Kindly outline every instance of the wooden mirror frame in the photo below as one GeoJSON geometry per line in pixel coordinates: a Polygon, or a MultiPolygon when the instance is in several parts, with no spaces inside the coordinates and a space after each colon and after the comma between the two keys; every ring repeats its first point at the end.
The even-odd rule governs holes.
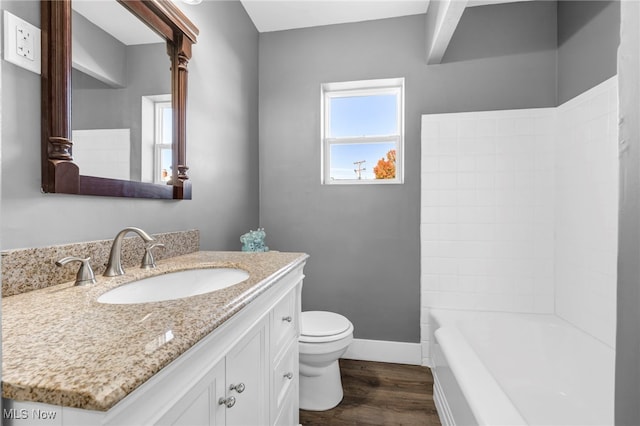
{"type": "Polygon", "coordinates": [[[79,166],[73,162],[71,134],[71,85],[72,61],[71,42],[72,0],[41,0],[42,54],[42,122],[41,171],[43,192],[103,196],[170,199],[191,199],[191,185],[188,179],[186,161],[186,108],[188,71],[187,66],[192,54],[192,47],[199,32],[196,26],[169,0],[116,0],[167,41],[167,50],[171,63],[171,77],[173,120],[172,177],[173,185],[166,185],[80,175],[79,166]]]}

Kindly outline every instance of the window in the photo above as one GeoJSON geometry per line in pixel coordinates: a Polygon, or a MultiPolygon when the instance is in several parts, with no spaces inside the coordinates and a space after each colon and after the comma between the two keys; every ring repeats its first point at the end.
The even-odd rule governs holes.
{"type": "Polygon", "coordinates": [[[173,126],[172,103],[170,93],[160,95],[149,95],[141,97],[141,169],[141,181],[159,184],[168,183],[172,177],[172,154],[173,126]]]}
{"type": "Polygon", "coordinates": [[[322,91],[322,181],[325,184],[354,184],[403,183],[404,79],[384,79],[363,81],[323,84],[322,91]]]}
{"type": "Polygon", "coordinates": [[[171,101],[159,101],[155,103],[155,111],[154,115],[155,127],[154,162],[154,182],[159,183],[167,183],[172,177],[172,114],[171,101]]]}

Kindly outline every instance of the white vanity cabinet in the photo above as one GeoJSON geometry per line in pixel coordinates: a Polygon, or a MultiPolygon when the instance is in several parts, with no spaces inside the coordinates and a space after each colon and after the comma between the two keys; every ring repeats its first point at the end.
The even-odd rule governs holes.
{"type": "Polygon", "coordinates": [[[171,409],[167,414],[157,422],[158,424],[175,425],[225,425],[225,406],[217,406],[213,403],[218,399],[223,398],[226,393],[225,368],[224,360],[216,364],[202,380],[191,388],[171,409]]]}
{"type": "Polygon", "coordinates": [[[167,412],[157,423],[161,425],[257,425],[268,424],[267,386],[268,380],[266,365],[268,360],[266,343],[268,322],[265,318],[246,336],[196,384],[175,404],[167,412]]]}
{"type": "Polygon", "coordinates": [[[298,425],[298,344],[301,292],[304,262],[287,272],[276,274],[268,288],[217,328],[132,392],[106,412],[93,411],[33,402],[21,402],[4,399],[3,410],[14,410],[13,418],[3,420],[6,425],[33,425],[33,418],[20,419],[21,410],[30,413],[40,410],[57,412],[55,421],[45,423],[49,425],[177,425],[193,426],[198,425],[298,425]]]}
{"type": "Polygon", "coordinates": [[[300,301],[300,286],[296,291],[291,292],[281,299],[271,311],[271,368],[271,388],[270,392],[271,400],[271,424],[278,425],[298,425],[299,421],[298,400],[299,391],[298,384],[298,345],[300,312],[301,308],[300,301]]]}

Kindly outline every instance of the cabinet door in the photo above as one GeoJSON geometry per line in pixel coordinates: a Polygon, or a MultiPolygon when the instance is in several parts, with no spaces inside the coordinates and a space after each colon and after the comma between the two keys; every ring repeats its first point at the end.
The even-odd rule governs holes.
{"type": "Polygon", "coordinates": [[[225,363],[223,359],[202,379],[182,397],[178,403],[171,407],[158,424],[166,425],[203,426],[224,426],[225,414],[224,407],[219,405],[218,400],[225,395],[225,363]]]}
{"type": "Polygon", "coordinates": [[[266,321],[263,321],[256,327],[233,348],[226,357],[226,375],[227,383],[226,392],[227,398],[236,398],[233,406],[226,408],[226,425],[230,426],[241,425],[264,425],[268,423],[267,386],[268,374],[267,365],[266,336],[267,330],[266,321]]]}

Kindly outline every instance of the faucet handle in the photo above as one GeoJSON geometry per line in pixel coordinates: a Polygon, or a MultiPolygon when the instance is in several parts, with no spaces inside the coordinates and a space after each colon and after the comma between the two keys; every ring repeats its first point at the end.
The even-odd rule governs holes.
{"type": "Polygon", "coordinates": [[[165,248],[165,245],[161,243],[153,243],[145,245],[145,251],[140,268],[145,269],[151,269],[156,267],[155,260],[153,256],[152,250],[155,248],[165,248]]]}
{"type": "Polygon", "coordinates": [[[61,259],[55,262],[56,265],[60,267],[74,261],[81,262],[81,264],[76,277],[75,285],[81,285],[92,284],[96,283],[94,273],[89,262],[91,257],[83,258],[70,256],[61,259]]]}

